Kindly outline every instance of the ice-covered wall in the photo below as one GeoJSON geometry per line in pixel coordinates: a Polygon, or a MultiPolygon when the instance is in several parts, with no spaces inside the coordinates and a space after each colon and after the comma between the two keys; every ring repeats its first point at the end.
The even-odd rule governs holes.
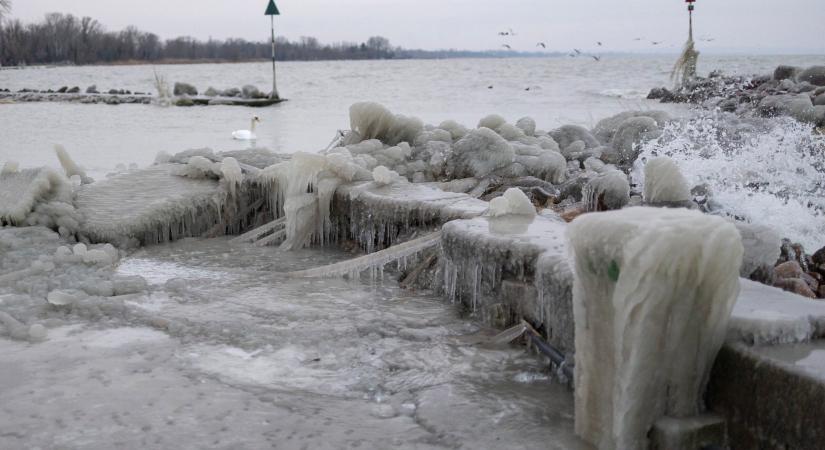
{"type": "Polygon", "coordinates": [[[569,236],[575,257],[574,299],[576,363],[576,433],[601,449],[625,449],[646,448],[648,431],[655,420],[663,416],[685,417],[701,412],[701,395],[712,363],[724,340],[729,317],[739,290],[739,273],[743,251],[739,234],[734,226],[723,219],[683,209],[664,209],[636,207],[617,211],[579,216],[569,227],[569,236]]]}

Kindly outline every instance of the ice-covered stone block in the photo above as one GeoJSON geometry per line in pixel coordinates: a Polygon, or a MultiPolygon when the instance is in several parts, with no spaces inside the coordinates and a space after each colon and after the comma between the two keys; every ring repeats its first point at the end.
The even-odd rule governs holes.
{"type": "Polygon", "coordinates": [[[576,433],[601,449],[624,449],[647,448],[647,435],[654,422],[663,416],[686,417],[697,415],[702,409],[701,397],[713,361],[724,340],[729,317],[739,290],[739,274],[743,250],[738,230],[726,220],[689,210],[634,207],[612,212],[582,215],[570,224],[568,232],[574,254],[574,281],[576,433]]]}

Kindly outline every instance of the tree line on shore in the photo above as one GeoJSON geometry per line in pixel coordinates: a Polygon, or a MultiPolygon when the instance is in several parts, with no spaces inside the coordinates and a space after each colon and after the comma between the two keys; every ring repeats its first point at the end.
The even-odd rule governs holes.
{"type": "MultiPolygon", "coordinates": [[[[163,40],[156,34],[142,31],[132,26],[120,31],[108,31],[95,19],[88,17],[79,18],[70,14],[48,13],[42,22],[25,24],[19,20],[6,20],[0,23],[0,63],[7,65],[114,63],[128,61],[199,60],[239,61],[271,58],[271,42],[254,42],[235,38],[203,41],[189,37],[181,37],[163,40]]],[[[294,42],[282,37],[276,38],[276,58],[280,60],[365,59],[388,59],[396,56],[396,51],[385,37],[375,36],[362,43],[345,42],[323,45],[314,37],[302,37],[294,42]]]]}
{"type": "MultiPolygon", "coordinates": [[[[255,42],[237,38],[200,40],[190,37],[179,37],[165,40],[153,33],[142,31],[132,26],[120,31],[108,31],[96,19],[59,13],[48,13],[41,22],[25,24],[18,19],[0,19],[0,66],[56,64],[90,64],[132,62],[195,61],[245,61],[271,59],[271,42],[255,42]]],[[[294,42],[280,36],[276,40],[276,59],[293,61],[473,57],[513,56],[502,52],[479,52],[448,50],[409,50],[391,46],[390,41],[382,36],[374,36],[361,43],[347,42],[323,44],[313,37],[302,37],[294,42]]],[[[537,56],[527,54],[521,56],[537,56]]]]}

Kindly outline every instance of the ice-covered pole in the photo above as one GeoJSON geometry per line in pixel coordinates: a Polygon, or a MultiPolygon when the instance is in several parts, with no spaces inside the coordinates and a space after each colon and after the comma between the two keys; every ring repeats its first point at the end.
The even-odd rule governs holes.
{"type": "Polygon", "coordinates": [[[280,99],[277,89],[276,78],[276,68],[275,45],[274,20],[274,16],[280,15],[279,11],[274,1],[275,0],[270,0],[267,8],[265,14],[271,17],[271,40],[272,62],[273,79],[272,90],[269,98],[280,99]]]}
{"type": "Polygon", "coordinates": [[[696,70],[699,53],[695,50],[695,46],[693,36],[693,23],[692,16],[694,9],[694,4],[696,0],[684,0],[688,4],[689,20],[689,37],[686,43],[683,51],[675,65],[672,74],[672,78],[677,82],[677,88],[679,83],[683,84],[696,76],[696,70]]]}
{"type": "Polygon", "coordinates": [[[740,235],[733,224],[721,218],[686,209],[634,207],[610,212],[584,214],[571,223],[568,231],[574,258],[573,306],[575,322],[575,433],[601,449],[648,449],[647,435],[654,423],[662,417],[685,418],[702,413],[702,396],[714,359],[724,340],[730,314],[739,291],[739,274],[743,251],[740,235]]]}

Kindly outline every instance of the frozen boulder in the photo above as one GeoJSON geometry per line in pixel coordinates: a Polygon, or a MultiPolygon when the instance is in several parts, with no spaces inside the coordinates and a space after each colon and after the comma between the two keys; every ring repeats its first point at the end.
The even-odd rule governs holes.
{"type": "Polygon", "coordinates": [[[390,170],[384,166],[379,166],[372,170],[373,179],[375,183],[379,185],[388,185],[392,184],[399,179],[399,175],[397,172],[390,170]]]}
{"type": "Polygon", "coordinates": [[[725,338],[728,321],[739,292],[739,274],[743,250],[737,229],[725,219],[690,210],[635,207],[617,211],[579,216],[569,225],[568,234],[574,256],[573,310],[575,321],[575,430],[578,435],[599,449],[649,449],[648,433],[655,422],[664,417],[689,417],[701,414],[702,397],[713,362],[725,338]]]}
{"type": "Polygon", "coordinates": [[[350,123],[352,132],[348,138],[348,144],[356,144],[364,140],[377,139],[386,144],[394,146],[401,142],[414,143],[416,136],[424,130],[423,122],[417,118],[394,114],[382,105],[372,102],[359,102],[350,106],[350,123]]]}
{"type": "Polygon", "coordinates": [[[533,217],[536,216],[536,209],[524,192],[517,188],[508,188],[501,197],[497,197],[491,200],[488,214],[493,217],[497,217],[507,215],[516,215],[533,217]]]}
{"type": "Polygon", "coordinates": [[[787,79],[795,79],[797,75],[801,69],[797,67],[784,65],[779,65],[775,70],[773,75],[773,79],[777,81],[781,81],[787,79]]]}
{"type": "Polygon", "coordinates": [[[492,114],[485,117],[480,120],[476,128],[488,128],[496,131],[503,125],[507,123],[505,119],[501,116],[496,114],[492,114]]]}
{"type": "Polygon", "coordinates": [[[499,169],[505,168],[515,161],[515,153],[511,145],[494,131],[488,128],[480,128],[471,131],[463,138],[456,142],[447,162],[447,170],[449,175],[454,178],[462,178],[469,177],[482,178],[499,169]]]}
{"type": "Polygon", "coordinates": [[[796,78],[798,82],[807,82],[813,85],[818,86],[825,86],[825,66],[813,66],[799,72],[796,78]]]}
{"type": "Polygon", "coordinates": [[[817,112],[808,94],[779,94],[763,98],[758,107],[757,111],[764,117],[771,117],[784,115],[788,115],[802,122],[807,122],[812,123],[816,121],[816,116],[817,112]]]}
{"type": "Polygon", "coordinates": [[[774,266],[779,259],[781,251],[781,239],[778,233],[773,229],[763,225],[736,222],[735,226],[740,234],[744,250],[743,260],[740,275],[747,278],[758,278],[757,281],[772,282],[771,276],[774,266]]]}
{"type": "Polygon", "coordinates": [[[630,200],[630,186],[626,175],[618,170],[609,170],[599,174],[588,181],[582,190],[582,199],[585,205],[585,209],[589,212],[615,210],[620,209],[628,204],[630,200]]]}
{"type": "Polygon", "coordinates": [[[677,165],[671,158],[662,156],[654,158],[648,161],[644,169],[645,180],[644,187],[644,201],[650,205],[685,206],[691,201],[691,192],[688,184],[677,165]]]}
{"type": "Polygon", "coordinates": [[[565,148],[575,141],[584,141],[586,148],[598,147],[600,144],[598,140],[593,134],[583,127],[575,125],[566,125],[549,132],[549,136],[557,143],[560,148],[565,148]]]}
{"type": "Polygon", "coordinates": [[[535,136],[536,128],[536,124],[535,120],[530,117],[523,117],[517,121],[515,126],[522,130],[523,133],[527,136],[535,136]]]}
{"type": "Polygon", "coordinates": [[[601,142],[605,144],[610,143],[613,137],[619,129],[622,124],[628,119],[635,117],[649,117],[656,121],[657,126],[661,128],[669,121],[671,120],[671,116],[665,111],[660,111],[655,110],[651,111],[626,111],[599,121],[592,131],[595,137],[601,142]]]}
{"type": "Polygon", "coordinates": [[[264,98],[267,96],[259,90],[256,86],[252,85],[244,85],[241,90],[242,97],[246,99],[253,99],[264,98]]]}
{"type": "Polygon", "coordinates": [[[462,138],[467,134],[468,130],[466,127],[452,120],[448,120],[439,124],[438,128],[448,131],[451,134],[453,142],[462,138]]]}
{"type": "Polygon", "coordinates": [[[639,144],[658,137],[661,135],[661,131],[655,120],[649,117],[640,116],[627,119],[619,126],[611,140],[611,146],[618,152],[620,159],[618,162],[624,164],[632,164],[636,159],[640,153],[639,144]]]}
{"type": "Polygon", "coordinates": [[[173,94],[176,96],[197,96],[198,92],[196,88],[192,85],[187,83],[180,82],[176,82],[173,89],[173,94]]]}

